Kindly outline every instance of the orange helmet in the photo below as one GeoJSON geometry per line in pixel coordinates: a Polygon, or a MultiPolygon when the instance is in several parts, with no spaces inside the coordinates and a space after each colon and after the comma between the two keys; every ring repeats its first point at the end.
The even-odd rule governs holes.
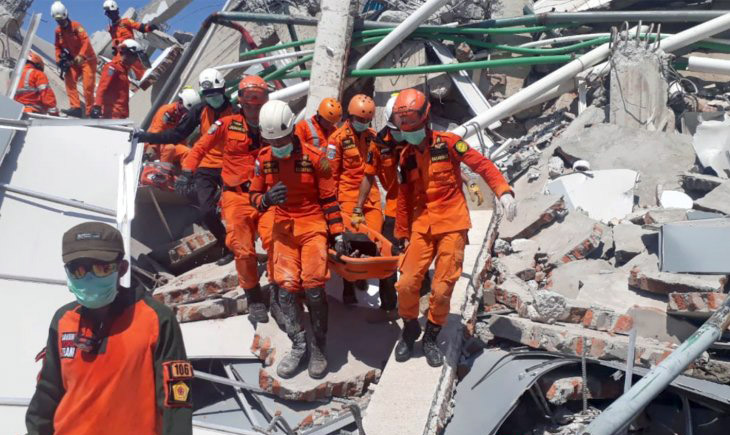
{"type": "Polygon", "coordinates": [[[33,52],[29,52],[28,56],[26,61],[31,63],[37,68],[41,70],[41,71],[44,70],[44,62],[42,58],[37,54],[33,52]]]}
{"type": "Polygon", "coordinates": [[[410,88],[400,92],[396,98],[392,112],[396,126],[403,131],[413,131],[419,129],[426,123],[430,110],[430,103],[423,93],[415,89],[410,88]]]}
{"type": "Polygon", "coordinates": [[[339,123],[342,117],[343,110],[341,105],[336,99],[332,98],[326,98],[321,101],[317,111],[317,114],[326,120],[333,124],[339,123]]]}
{"type": "Polygon", "coordinates": [[[370,120],[372,120],[374,116],[375,110],[375,103],[372,98],[366,95],[362,94],[356,94],[350,101],[348,107],[348,115],[356,116],[370,120]]]}
{"type": "Polygon", "coordinates": [[[269,92],[267,83],[259,75],[246,75],[240,80],[238,88],[238,94],[241,98],[243,104],[262,105],[268,100],[268,94],[269,92]]]}

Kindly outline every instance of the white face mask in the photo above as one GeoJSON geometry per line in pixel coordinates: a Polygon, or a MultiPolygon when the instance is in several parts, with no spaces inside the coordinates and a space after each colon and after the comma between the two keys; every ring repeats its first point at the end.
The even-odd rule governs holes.
{"type": "Polygon", "coordinates": [[[212,94],[214,95],[209,95],[204,97],[207,104],[212,107],[212,108],[217,109],[223,106],[225,102],[225,96],[222,94],[212,94]]]}

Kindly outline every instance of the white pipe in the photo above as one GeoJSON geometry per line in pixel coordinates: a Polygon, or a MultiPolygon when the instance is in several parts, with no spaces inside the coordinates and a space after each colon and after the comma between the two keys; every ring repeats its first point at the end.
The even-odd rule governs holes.
{"type": "Polygon", "coordinates": [[[417,28],[422,23],[441,7],[449,1],[447,0],[428,0],[396,27],[383,39],[379,42],[359,59],[356,65],[356,69],[367,69],[373,66],[384,56],[399,44],[417,28]]]}
{"type": "Polygon", "coordinates": [[[595,38],[600,37],[610,36],[610,33],[593,33],[589,34],[583,34],[544,39],[526,43],[519,46],[525,48],[538,47],[560,43],[573,42],[581,41],[595,38]]]}
{"type": "MultiPolygon", "coordinates": [[[[601,61],[609,55],[609,44],[603,44],[534,83],[456,128],[451,132],[466,138],[472,135],[466,126],[474,122],[483,128],[514,113],[536,105],[540,102],[543,95],[554,92],[566,86],[574,88],[574,76],[601,61]]],[[[667,53],[687,46],[730,28],[730,12],[669,37],[661,41],[661,48],[667,53]]]]}
{"type": "Polygon", "coordinates": [[[300,51],[288,52],[285,53],[249,60],[228,64],[213,67],[219,71],[226,70],[235,68],[246,67],[259,64],[266,62],[278,60],[295,57],[299,57],[311,54],[315,51],[313,50],[304,50],[300,51]]]}
{"type": "Polygon", "coordinates": [[[25,35],[25,36],[17,61],[16,65],[11,75],[11,78],[7,94],[8,98],[14,99],[24,66],[30,50],[36,32],[41,19],[41,13],[33,15],[29,24],[29,28],[25,35]]]}
{"type": "Polygon", "coordinates": [[[715,59],[702,57],[691,56],[687,58],[688,62],[687,69],[689,71],[715,74],[730,75],[730,60],[715,59]]]}
{"type": "Polygon", "coordinates": [[[296,99],[303,96],[306,96],[308,91],[310,82],[308,81],[304,81],[294,85],[275,91],[269,94],[269,100],[279,100],[288,101],[296,99]]]}

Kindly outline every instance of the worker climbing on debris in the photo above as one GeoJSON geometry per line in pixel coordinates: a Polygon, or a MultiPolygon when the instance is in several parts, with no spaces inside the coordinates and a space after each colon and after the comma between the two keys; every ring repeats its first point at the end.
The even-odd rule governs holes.
{"type": "Polygon", "coordinates": [[[94,102],[94,91],[96,83],[96,75],[97,59],[88,35],[79,22],[70,20],[67,9],[63,3],[56,1],[51,5],[51,15],[59,25],[55,30],[55,59],[65,85],[70,107],[71,108],[62,110],[66,115],[80,118],[89,115],[94,102]],[[82,80],[83,91],[85,103],[85,114],[81,107],[81,103],[77,86],[78,80],[82,80]]]}
{"type": "Polygon", "coordinates": [[[123,42],[119,47],[120,57],[104,65],[101,72],[101,77],[96,92],[94,105],[90,112],[90,118],[121,119],[129,118],[129,79],[127,74],[128,70],[141,51],[141,47],[135,40],[129,39],[123,42]]]}
{"type": "MultiPolygon", "coordinates": [[[[103,4],[104,13],[109,19],[111,23],[108,29],[112,39],[112,50],[117,60],[121,55],[119,48],[124,41],[131,39],[135,39],[134,34],[134,30],[144,33],[151,32],[160,28],[155,24],[143,24],[128,18],[120,18],[119,8],[117,2],[113,0],[105,0],[103,4]]],[[[141,81],[146,69],[139,58],[130,67],[136,81],[141,81]]]]}
{"type": "Polygon", "coordinates": [[[254,173],[254,163],[261,147],[259,127],[259,113],[261,108],[268,99],[268,86],[262,78],[256,75],[247,75],[241,79],[238,89],[238,97],[242,112],[217,119],[213,124],[195,145],[182,165],[183,172],[177,183],[180,189],[186,189],[185,184],[192,182],[192,174],[209,151],[215,147],[222,149],[222,175],[223,185],[221,199],[222,215],[226,225],[226,245],[233,252],[240,285],[244,290],[248,301],[249,317],[253,322],[268,322],[267,310],[259,281],[255,243],[257,228],[265,249],[270,252],[271,238],[271,228],[273,224],[273,209],[262,216],[251,203],[249,196],[249,190],[254,173]]]}
{"type": "MultiPolygon", "coordinates": [[[[225,94],[225,82],[221,73],[217,69],[209,68],[202,71],[199,76],[199,92],[204,102],[194,106],[188,111],[174,128],[156,133],[139,130],[134,133],[138,140],[150,144],[159,144],[180,143],[185,140],[199,127],[201,132],[207,132],[218,118],[233,114],[233,107],[225,94]]],[[[222,185],[222,150],[218,147],[213,147],[208,152],[199,165],[193,176],[192,183],[196,196],[201,220],[203,224],[216,238],[221,248],[225,249],[226,231],[217,210],[217,205],[220,198],[220,189],[222,185]]],[[[223,265],[233,261],[234,257],[232,253],[228,252],[216,264],[223,265]]],[[[178,193],[184,196],[188,196],[188,192],[178,189],[178,193]]],[[[180,186],[189,185],[181,180],[180,186]]]]}
{"type": "Polygon", "coordinates": [[[517,214],[513,191],[500,172],[492,162],[472,148],[458,136],[451,133],[431,130],[428,124],[430,104],[423,93],[414,89],[406,89],[399,94],[394,104],[393,113],[395,124],[408,144],[401,153],[399,164],[399,188],[395,234],[403,247],[408,243],[400,268],[400,278],[396,284],[399,301],[399,314],[404,320],[404,327],[395,351],[396,360],[402,362],[410,358],[414,343],[421,333],[418,315],[419,290],[421,282],[431,263],[435,258],[435,267],[427,321],[423,339],[423,348],[428,364],[435,367],[443,364],[443,356],[437,344],[437,337],[448,316],[452,291],[461,274],[467,233],[471,225],[469,213],[461,186],[460,164],[464,163],[483,178],[499,199],[509,221],[517,214]]]}
{"type": "Polygon", "coordinates": [[[276,205],[272,238],[274,255],[274,280],[283,291],[279,291],[279,301],[288,335],[292,342],[291,351],[280,361],[276,373],[285,379],[294,376],[309,354],[308,375],[316,380],[324,377],[327,371],[326,340],[328,325],[328,304],[324,286],[329,276],[327,265],[327,248],[328,244],[340,255],[346,253],[346,247],[342,237],[343,223],[328,160],[322,152],[305,143],[293,133],[295,117],[286,102],[275,100],[265,103],[260,114],[260,128],[262,137],[270,146],[262,149],[256,162],[254,178],[250,187],[252,203],[261,213],[276,205]],[[301,324],[298,296],[303,290],[311,322],[312,338],[308,344],[306,331],[301,324]]]}
{"type": "Polygon", "coordinates": [[[44,60],[36,53],[30,51],[19,80],[14,99],[25,106],[23,112],[46,114],[56,116],[60,115],[56,106],[56,98],[54,93],[49,84],[48,79],[44,72],[44,60]]]}
{"type": "Polygon", "coordinates": [[[69,289],[77,300],[57,310],[51,322],[46,347],[37,357],[42,363],[35,391],[26,412],[26,424],[29,435],[54,434],[98,434],[119,435],[138,434],[183,435],[192,433],[192,365],[187,360],[181,330],[172,310],[156,300],[141,286],[122,287],[119,280],[131,269],[125,255],[122,234],[112,226],[98,222],[86,222],[69,229],[62,237],[62,255],[69,289]]]}
{"type": "Polygon", "coordinates": [[[295,127],[295,132],[304,142],[324,151],[327,145],[327,139],[333,134],[341,120],[343,111],[340,102],[333,98],[324,98],[321,102],[315,115],[308,119],[304,119],[298,122],[295,127]]]}
{"type": "MultiPolygon", "coordinates": [[[[375,113],[375,103],[371,98],[363,94],[359,94],[352,97],[348,105],[348,116],[344,123],[328,138],[327,157],[330,161],[333,177],[337,190],[337,196],[344,218],[349,220],[352,216],[356,206],[361,182],[364,176],[365,163],[369,145],[376,135],[370,125],[375,113]]],[[[360,213],[364,215],[366,225],[371,229],[379,233],[383,224],[383,216],[380,203],[380,194],[377,186],[372,186],[360,213]]],[[[354,290],[354,283],[348,281],[343,278],[343,303],[352,304],[357,302],[354,290]]],[[[368,282],[364,281],[359,283],[358,287],[366,286],[368,282]]]]}
{"type": "MultiPolygon", "coordinates": [[[[177,126],[185,114],[195,106],[200,103],[200,96],[192,87],[186,86],[178,95],[178,99],[171,103],[162,105],[153,118],[149,129],[150,133],[156,133],[172,129],[177,126]]],[[[190,149],[185,143],[178,143],[176,144],[148,144],[145,149],[145,154],[152,160],[160,159],[160,161],[169,163],[179,166],[186,157],[190,149]]]]}

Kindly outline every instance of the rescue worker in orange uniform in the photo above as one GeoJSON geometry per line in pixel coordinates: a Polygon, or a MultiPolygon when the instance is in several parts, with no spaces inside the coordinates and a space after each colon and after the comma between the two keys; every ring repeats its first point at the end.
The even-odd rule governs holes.
{"type": "Polygon", "coordinates": [[[452,291],[461,274],[467,234],[471,224],[464,194],[461,188],[460,164],[463,163],[482,177],[500,200],[508,220],[512,220],[516,212],[513,191],[495,165],[488,159],[473,149],[458,136],[451,133],[431,130],[428,124],[430,104],[423,93],[413,88],[401,92],[396,99],[393,111],[394,120],[408,144],[401,153],[399,167],[399,190],[395,234],[407,246],[400,268],[400,278],[396,284],[399,302],[399,314],[405,320],[401,338],[396,346],[395,355],[397,361],[404,361],[410,358],[414,343],[421,333],[418,317],[419,289],[424,275],[435,257],[435,268],[429,304],[428,318],[423,339],[423,350],[429,365],[436,367],[443,363],[443,356],[437,344],[437,337],[448,316],[452,291]]]}
{"type": "MultiPolygon", "coordinates": [[[[145,142],[149,144],[159,144],[180,143],[185,140],[199,127],[201,132],[207,132],[218,118],[233,114],[233,107],[225,94],[225,82],[221,73],[215,69],[209,68],[202,71],[199,76],[199,91],[204,102],[192,107],[174,128],[157,133],[148,132],[140,130],[135,131],[134,135],[141,142],[145,142]]],[[[193,184],[200,215],[200,220],[203,224],[216,238],[221,247],[225,249],[226,230],[217,211],[217,207],[220,197],[222,162],[222,150],[218,147],[213,147],[202,160],[193,176],[193,184]]],[[[233,261],[234,257],[232,253],[228,253],[216,263],[222,265],[233,261]]],[[[188,196],[189,191],[177,190],[180,195],[188,196]]],[[[189,184],[181,182],[181,187],[189,184]]]]}
{"type": "Polygon", "coordinates": [[[129,264],[124,258],[123,236],[115,227],[99,222],[86,222],[69,229],[62,237],[62,253],[69,289],[76,299],[57,310],[50,324],[46,347],[38,356],[42,363],[35,391],[26,413],[26,428],[30,435],[48,434],[163,435],[192,435],[192,365],[187,360],[182,334],[175,316],[171,309],[153,298],[140,284],[127,289],[120,284],[120,278],[129,271],[129,264]]]}
{"type": "MultiPolygon", "coordinates": [[[[343,125],[334,132],[328,139],[327,156],[330,161],[334,180],[336,184],[338,201],[342,210],[343,217],[349,221],[356,207],[360,185],[364,176],[365,161],[370,143],[375,137],[377,133],[369,126],[375,114],[375,104],[371,97],[361,94],[352,97],[348,105],[348,116],[343,125]]],[[[377,232],[381,231],[383,223],[383,216],[380,203],[380,193],[376,185],[372,187],[360,213],[364,214],[366,226],[377,232]]],[[[356,303],[353,283],[343,279],[343,302],[347,304],[356,303]]]]}
{"type": "MultiPolygon", "coordinates": [[[[261,107],[268,99],[268,86],[260,76],[250,75],[242,78],[239,84],[238,98],[243,112],[218,119],[195,145],[182,165],[183,173],[180,183],[188,183],[192,181],[192,174],[209,151],[215,147],[222,148],[223,154],[222,169],[223,191],[221,197],[221,205],[223,218],[226,224],[226,245],[233,252],[240,285],[244,290],[248,301],[249,319],[254,322],[268,323],[267,310],[259,283],[255,245],[255,239],[260,220],[260,214],[252,205],[249,196],[249,190],[254,173],[254,163],[261,147],[258,124],[261,107]]],[[[259,231],[265,249],[269,250],[271,225],[266,221],[259,231]]]]}
{"type": "MultiPolygon", "coordinates": [[[[160,28],[155,24],[143,24],[127,18],[120,18],[119,8],[117,2],[113,0],[106,0],[103,4],[104,14],[110,19],[111,23],[108,29],[112,39],[112,49],[116,58],[120,57],[119,47],[125,40],[134,39],[134,30],[144,33],[151,32],[160,28]]],[[[139,58],[130,67],[134,75],[135,80],[140,81],[145,73],[146,69],[139,58]]]]}
{"type": "Polygon", "coordinates": [[[95,101],[90,113],[90,118],[121,119],[125,119],[129,117],[129,79],[127,73],[130,66],[138,57],[142,47],[135,41],[130,39],[123,42],[119,49],[121,57],[110,62],[103,66],[98,87],[96,91],[95,101]]]}
{"type": "MultiPolygon", "coordinates": [[[[194,106],[200,103],[200,98],[198,93],[191,87],[186,87],[178,94],[178,98],[175,102],[163,105],[158,110],[153,119],[149,128],[150,133],[157,133],[174,128],[181,120],[186,113],[194,106]]],[[[189,153],[190,148],[184,143],[176,144],[147,144],[145,151],[151,161],[158,159],[163,162],[171,163],[174,165],[179,166],[189,153]]]]}
{"type": "Polygon", "coordinates": [[[25,106],[24,112],[46,114],[58,116],[58,110],[56,106],[56,98],[54,93],[49,84],[48,79],[44,72],[44,60],[37,54],[30,51],[19,80],[14,99],[25,106]]]}
{"type": "Polygon", "coordinates": [[[275,100],[265,103],[260,114],[260,127],[263,140],[271,146],[261,149],[256,163],[254,178],[250,189],[252,203],[261,213],[275,205],[273,231],[274,279],[283,291],[279,291],[279,302],[285,322],[287,334],[292,341],[291,351],[281,360],[277,368],[277,374],[285,379],[294,376],[309,354],[308,375],[316,380],[324,377],[327,371],[326,336],[328,328],[328,304],[324,286],[328,278],[327,257],[328,242],[340,256],[347,251],[342,237],[343,223],[336,197],[336,193],[328,161],[323,152],[301,141],[293,132],[295,116],[285,102],[275,100]],[[307,343],[307,331],[302,327],[297,295],[303,291],[309,312],[313,338],[307,343]]]}
{"type": "Polygon", "coordinates": [[[327,139],[333,134],[341,120],[343,111],[340,103],[335,98],[325,98],[321,102],[315,115],[308,119],[304,119],[298,122],[295,127],[295,134],[305,142],[323,151],[326,151],[327,139]]]}
{"type": "Polygon", "coordinates": [[[69,19],[67,9],[59,0],[51,5],[51,15],[59,25],[55,30],[55,52],[56,62],[59,66],[68,68],[64,74],[64,79],[70,108],[64,111],[68,116],[83,117],[77,84],[80,79],[82,80],[86,114],[87,117],[90,113],[91,108],[94,104],[94,91],[96,83],[96,75],[97,59],[88,35],[80,23],[69,19]]]}

